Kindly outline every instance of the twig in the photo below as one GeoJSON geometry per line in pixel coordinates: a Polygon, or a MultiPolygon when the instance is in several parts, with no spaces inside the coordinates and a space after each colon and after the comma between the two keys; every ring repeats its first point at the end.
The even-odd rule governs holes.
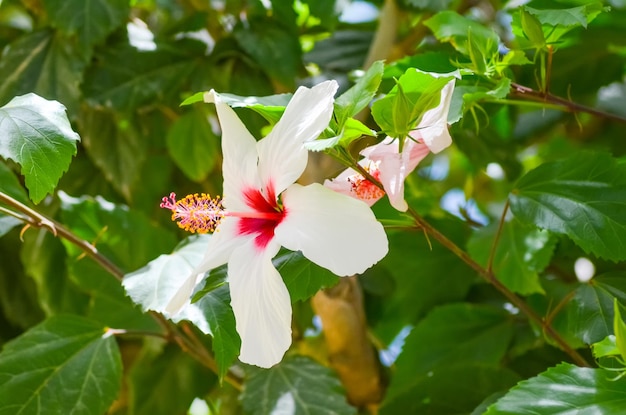
{"type": "MultiPolygon", "coordinates": [[[[413,209],[409,207],[407,213],[415,220],[416,224],[475,271],[480,276],[489,283],[502,294],[517,308],[531,320],[540,326],[544,332],[558,344],[566,354],[570,356],[574,362],[583,367],[591,367],[584,357],[568,344],[562,336],[538,314],[524,302],[524,300],[508,289],[495,275],[492,271],[485,268],[473,260],[466,251],[465,251],[427,222],[413,209]]],[[[380,189],[384,190],[382,184],[357,163],[353,163],[350,167],[358,171],[380,189]]]]}
{"type": "Polygon", "coordinates": [[[600,117],[610,119],[617,122],[626,123],[626,119],[616,114],[609,113],[573,102],[561,97],[545,92],[537,91],[533,89],[516,83],[512,83],[512,94],[518,97],[535,101],[544,102],[561,106],[567,111],[572,113],[583,112],[591,114],[600,117]]]}

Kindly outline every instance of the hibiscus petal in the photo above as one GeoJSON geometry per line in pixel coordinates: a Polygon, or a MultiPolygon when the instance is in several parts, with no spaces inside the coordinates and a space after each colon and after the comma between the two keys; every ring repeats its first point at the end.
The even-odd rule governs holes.
{"type": "Polygon", "coordinates": [[[249,236],[237,236],[237,225],[239,218],[227,217],[222,220],[219,226],[219,230],[214,233],[209,240],[206,253],[202,261],[198,264],[176,292],[172,298],[165,307],[165,311],[171,315],[175,315],[189,302],[195,288],[204,278],[207,271],[227,263],[228,260],[235,248],[253,237],[249,236]]]}
{"type": "Polygon", "coordinates": [[[304,187],[295,183],[283,192],[283,201],[287,214],[275,230],[276,241],[290,250],[300,250],[308,259],[340,276],[345,276],[361,273],[384,257],[388,250],[388,241],[383,228],[367,205],[361,201],[335,192],[318,184],[312,184],[304,187]]]}
{"type": "Polygon", "coordinates": [[[291,304],[288,291],[280,275],[271,262],[272,257],[277,253],[280,247],[277,243],[272,243],[260,251],[253,241],[252,239],[234,250],[228,265],[228,274],[232,307],[235,317],[237,331],[241,338],[242,344],[239,358],[242,362],[268,368],[279,362],[291,344],[291,304]]]}
{"type": "Polygon", "coordinates": [[[438,106],[429,110],[425,113],[416,130],[409,134],[415,139],[421,138],[423,141],[433,153],[437,153],[451,145],[452,139],[448,131],[447,120],[455,83],[454,78],[444,86],[441,92],[440,102],[438,106]]]}
{"type": "Polygon", "coordinates": [[[219,94],[212,90],[205,94],[204,99],[207,103],[215,103],[218,117],[222,132],[222,143],[223,163],[222,167],[224,181],[223,185],[224,199],[224,206],[231,210],[239,210],[247,208],[241,196],[243,188],[259,188],[259,183],[257,166],[258,162],[257,143],[255,139],[249,132],[232,108],[220,101],[219,94]]]}
{"type": "Polygon", "coordinates": [[[259,163],[259,172],[263,185],[271,181],[274,185],[276,194],[280,194],[285,188],[296,181],[303,172],[307,164],[308,152],[303,146],[304,142],[314,140],[328,126],[333,110],[334,95],[338,86],[335,81],[325,81],[311,88],[300,87],[293,96],[280,120],[269,134],[258,143],[259,163]]]}

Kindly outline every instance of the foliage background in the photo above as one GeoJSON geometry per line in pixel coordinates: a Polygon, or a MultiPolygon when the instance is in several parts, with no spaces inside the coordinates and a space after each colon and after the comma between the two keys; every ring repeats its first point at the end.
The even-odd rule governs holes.
{"type": "MultiPolygon", "coordinates": [[[[293,408],[292,413],[379,413],[479,414],[518,383],[528,378],[487,413],[565,413],[569,405],[615,414],[626,402],[626,384],[601,367],[622,367],[615,358],[593,356],[588,346],[604,340],[620,349],[615,309],[626,302],[626,204],[624,125],[626,114],[626,5],[623,1],[533,0],[526,5],[538,10],[577,9],[578,13],[537,14],[544,39],[514,1],[372,1],[30,0],[5,0],[0,3],[0,105],[29,92],[65,105],[71,126],[81,138],[76,154],[52,195],[27,196],[23,164],[7,158],[0,165],[0,191],[64,225],[73,235],[96,246],[111,267],[91,261],[69,238],[57,238],[37,221],[24,231],[22,221],[0,212],[0,399],[0,413],[67,413],[78,406],[84,413],[185,414],[195,397],[204,400],[212,413],[270,413],[274,407],[293,408]],[[376,215],[400,225],[389,227],[390,254],[358,280],[347,280],[308,301],[319,288],[333,286],[337,280],[290,252],[279,255],[294,304],[294,347],[283,363],[267,372],[235,363],[237,347],[222,269],[211,276],[204,307],[213,311],[212,337],[185,323],[175,326],[134,306],[117,279],[174,250],[185,237],[157,205],[167,193],[221,193],[219,137],[210,105],[178,105],[193,93],[210,89],[245,96],[263,96],[286,92],[327,79],[337,79],[344,93],[363,70],[379,59],[387,60],[379,92],[387,92],[408,67],[448,73],[461,65],[466,71],[456,87],[451,149],[428,158],[407,181],[407,200],[425,221],[456,245],[442,245],[438,238],[410,224],[383,200],[375,206],[376,215]],[[590,282],[579,282],[574,265],[582,257],[594,264],[595,276],[590,282]],[[37,380],[38,370],[49,365],[58,369],[60,378],[37,380]],[[519,51],[513,63],[494,68],[493,50],[498,63],[508,50],[519,51]],[[556,404],[535,408],[533,396],[550,397],[556,404]],[[20,396],[9,378],[22,375],[25,389],[20,396]],[[497,290],[502,286],[523,302],[525,310],[497,290]],[[562,391],[562,385],[586,388],[588,395],[562,391]],[[83,368],[94,367],[84,378],[71,375],[73,368],[83,368]],[[475,23],[446,14],[424,22],[441,11],[454,11],[475,23]],[[102,338],[103,326],[126,332],[102,338]],[[344,346],[333,343],[331,331],[343,333],[344,346]],[[354,318],[346,326],[334,325],[339,316],[354,318]],[[314,313],[322,319],[326,336],[314,322],[314,313]],[[41,398],[47,410],[38,410],[32,398],[41,398]],[[89,392],[72,395],[80,385],[89,392]],[[465,45],[469,33],[479,39],[465,45]],[[486,41],[497,34],[502,43],[486,41]]],[[[319,181],[341,170],[326,154],[314,155],[305,179],[319,181]]],[[[267,123],[256,112],[244,109],[237,111],[257,137],[267,123]]],[[[190,239],[178,252],[194,255],[203,240],[190,239]]],[[[367,112],[357,116],[372,129],[380,130],[367,112]]]]}

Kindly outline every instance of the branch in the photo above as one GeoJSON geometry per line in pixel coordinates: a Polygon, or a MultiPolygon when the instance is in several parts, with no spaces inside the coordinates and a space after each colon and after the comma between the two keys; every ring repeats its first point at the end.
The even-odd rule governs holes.
{"type": "MultiPolygon", "coordinates": [[[[58,222],[39,213],[4,193],[0,191],[0,202],[16,210],[19,214],[10,210],[2,208],[2,211],[25,222],[26,226],[22,232],[31,227],[48,230],[55,236],[65,239],[80,249],[120,282],[124,278],[124,271],[99,252],[95,246],[77,236],[58,222]]],[[[151,314],[168,335],[151,333],[151,335],[163,336],[177,343],[182,350],[188,353],[201,364],[218,374],[217,367],[215,360],[192,331],[185,329],[185,336],[179,332],[176,325],[158,312],[150,311],[151,314]]],[[[237,389],[241,390],[241,379],[231,374],[226,374],[225,380],[237,389]]],[[[114,331],[115,334],[126,334],[126,330],[114,331]]]]}
{"type": "MultiPolygon", "coordinates": [[[[541,327],[544,333],[554,340],[561,348],[564,352],[570,356],[574,362],[583,367],[591,367],[584,357],[568,344],[566,340],[543,318],[527,305],[525,301],[507,288],[496,276],[493,271],[482,266],[473,260],[466,251],[465,251],[427,222],[413,209],[409,207],[407,212],[413,219],[418,227],[419,227],[462,260],[480,276],[507,298],[510,302],[530,319],[541,327]]],[[[361,166],[355,162],[351,167],[358,171],[375,185],[384,191],[383,185],[361,166]]]]}
{"type": "Polygon", "coordinates": [[[533,89],[516,83],[512,83],[512,95],[524,99],[552,104],[562,107],[565,111],[574,113],[579,112],[588,113],[600,117],[623,123],[626,123],[626,119],[618,115],[602,111],[597,109],[573,102],[561,97],[556,96],[550,93],[538,91],[533,89]]]}

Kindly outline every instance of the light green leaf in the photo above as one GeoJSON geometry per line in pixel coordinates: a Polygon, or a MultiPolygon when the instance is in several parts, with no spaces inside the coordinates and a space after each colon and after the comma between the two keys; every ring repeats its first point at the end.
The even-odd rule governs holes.
{"type": "Polygon", "coordinates": [[[408,69],[406,73],[398,79],[396,86],[383,98],[375,102],[372,107],[372,114],[376,122],[381,128],[384,133],[391,137],[398,138],[405,138],[410,131],[416,127],[425,112],[439,104],[442,89],[453,77],[435,77],[429,74],[413,69],[408,69]]]}
{"type": "Polygon", "coordinates": [[[583,6],[563,9],[546,9],[542,10],[526,6],[523,7],[526,11],[536,17],[541,24],[552,26],[581,26],[586,28],[588,23],[592,21],[602,10],[602,3],[595,1],[583,6]]]}
{"type": "Polygon", "coordinates": [[[617,299],[614,297],[613,306],[614,310],[614,314],[613,329],[615,337],[615,343],[623,359],[626,359],[626,325],[623,320],[620,313],[620,306],[617,299]]]}
{"type": "Polygon", "coordinates": [[[27,331],[19,337],[6,344],[0,356],[0,414],[66,414],[75,413],[80,407],[80,413],[98,415],[105,413],[116,397],[121,386],[122,366],[120,353],[115,339],[106,333],[103,327],[89,320],[80,317],[67,315],[51,318],[27,331]]]}
{"type": "Polygon", "coordinates": [[[603,369],[581,368],[567,363],[563,363],[551,368],[537,376],[520,383],[488,409],[485,415],[533,415],[537,414],[548,415],[591,414],[620,414],[626,406],[626,378],[615,379],[615,373],[603,369]]]}
{"type": "MultiPolygon", "coordinates": [[[[545,293],[539,281],[539,274],[550,262],[557,241],[547,232],[523,226],[517,221],[504,222],[493,261],[493,269],[496,276],[504,285],[512,291],[524,295],[535,293],[545,293]]],[[[491,248],[499,225],[495,223],[489,226],[479,229],[473,235],[468,244],[468,249],[473,258],[482,265],[486,266],[491,252],[491,248]]]]}
{"type": "Polygon", "coordinates": [[[205,179],[209,173],[214,167],[219,157],[219,138],[214,134],[208,119],[208,114],[196,109],[185,114],[174,123],[169,130],[166,138],[167,146],[169,152],[177,166],[192,180],[199,182],[205,179]]]}
{"type": "Polygon", "coordinates": [[[523,222],[561,234],[567,235],[584,250],[601,257],[616,261],[626,259],[626,216],[624,212],[626,208],[626,165],[619,165],[608,153],[576,152],[566,160],[544,164],[529,172],[518,181],[510,196],[511,210],[523,222]]]}
{"type": "MultiPolygon", "coordinates": [[[[291,98],[293,94],[287,93],[261,97],[257,97],[253,96],[247,97],[226,93],[221,93],[219,94],[221,101],[233,108],[249,108],[261,115],[268,121],[273,124],[278,122],[291,98]]],[[[183,104],[187,104],[187,100],[186,100],[183,104]]]]}
{"type": "Polygon", "coordinates": [[[345,148],[346,148],[353,142],[363,136],[375,136],[376,132],[370,129],[359,121],[353,118],[348,118],[345,122],[341,134],[333,137],[305,142],[304,147],[311,151],[322,151],[340,145],[345,148]]]}
{"type": "Polygon", "coordinates": [[[81,51],[84,56],[89,56],[93,45],[100,43],[115,29],[123,24],[128,17],[129,7],[128,0],[43,0],[42,5],[50,20],[51,25],[61,30],[67,35],[75,35],[81,51]]]}
{"type": "Polygon", "coordinates": [[[621,354],[616,344],[616,340],[614,335],[609,335],[601,341],[593,344],[592,349],[593,354],[596,359],[603,357],[617,356],[621,354]]]}
{"type": "Polygon", "coordinates": [[[545,39],[540,21],[524,7],[520,8],[521,18],[521,25],[524,33],[533,46],[538,49],[543,48],[546,44],[545,39]]]}
{"type": "Polygon", "coordinates": [[[246,382],[246,386],[241,396],[242,404],[247,413],[254,414],[270,414],[282,407],[292,415],[318,415],[333,414],[340,415],[357,414],[356,408],[347,404],[340,382],[329,369],[305,357],[296,356],[285,359],[277,365],[267,370],[249,368],[250,373],[246,382]]]}
{"type": "Polygon", "coordinates": [[[72,129],[65,113],[65,106],[55,101],[48,101],[34,94],[28,94],[13,99],[7,104],[0,108],[0,156],[14,161],[19,164],[32,200],[36,203],[40,202],[46,195],[53,192],[62,174],[67,170],[72,158],[76,153],[76,143],[80,138],[72,129]]]}
{"type": "Polygon", "coordinates": [[[626,304],[626,280],[620,271],[594,277],[588,284],[581,284],[576,290],[575,294],[567,308],[569,321],[568,329],[578,338],[587,344],[592,344],[601,340],[613,333],[614,315],[613,299],[619,300],[622,304],[626,304]]]}
{"type": "Polygon", "coordinates": [[[471,36],[475,45],[484,57],[488,58],[496,51],[499,43],[499,38],[495,32],[477,22],[460,15],[452,11],[442,11],[424,22],[427,27],[432,30],[437,39],[442,42],[450,42],[454,48],[463,54],[469,56],[469,46],[468,37],[471,36]]]}
{"type": "Polygon", "coordinates": [[[384,65],[382,61],[376,61],[370,67],[357,81],[352,87],[335,100],[335,115],[337,123],[339,129],[343,128],[345,121],[351,117],[355,116],[369,104],[373,98],[381,82],[384,69],[384,65]]]}

